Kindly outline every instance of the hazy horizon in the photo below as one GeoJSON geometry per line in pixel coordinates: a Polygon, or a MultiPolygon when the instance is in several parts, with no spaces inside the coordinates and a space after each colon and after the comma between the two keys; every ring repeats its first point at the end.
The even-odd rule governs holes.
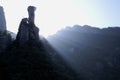
{"type": "Polygon", "coordinates": [[[120,1],[118,0],[90,0],[92,1],[84,0],[49,0],[51,1],[45,0],[33,0],[29,1],[19,0],[21,1],[13,0],[4,0],[0,2],[2,3],[1,4],[4,8],[7,24],[7,29],[11,31],[16,33],[18,29],[19,24],[22,18],[27,17],[27,6],[32,5],[36,6],[37,7],[36,14],[36,24],[40,29],[40,34],[44,35],[42,36],[47,36],[54,33],[59,29],[63,28],[66,26],[72,26],[76,24],[83,25],[88,25],[97,27],[102,28],[112,26],[120,26],[119,20],[120,20],[119,14],[120,16],[120,10],[119,12],[120,4],[119,6],[120,1]]]}

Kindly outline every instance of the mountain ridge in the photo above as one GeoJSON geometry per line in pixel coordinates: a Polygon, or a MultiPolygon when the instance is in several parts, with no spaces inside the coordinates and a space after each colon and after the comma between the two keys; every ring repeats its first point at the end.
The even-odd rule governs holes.
{"type": "Polygon", "coordinates": [[[54,35],[49,37],[48,40],[51,43],[53,47],[57,49],[60,53],[78,73],[83,76],[85,80],[114,80],[114,79],[118,80],[120,79],[119,74],[120,68],[119,64],[120,58],[119,60],[120,52],[120,27],[114,27],[104,28],[102,29],[89,26],[82,26],[76,25],[78,26],[68,27],[63,29],[59,31],[54,35]]]}

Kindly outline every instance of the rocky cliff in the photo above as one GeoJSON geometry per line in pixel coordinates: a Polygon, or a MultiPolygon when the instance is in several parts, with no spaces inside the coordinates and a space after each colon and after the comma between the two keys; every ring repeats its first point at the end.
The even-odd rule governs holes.
{"type": "Polygon", "coordinates": [[[6,31],[6,22],[4,12],[4,10],[2,6],[0,6],[0,33],[6,31]]]}
{"type": "Polygon", "coordinates": [[[7,32],[6,27],[6,22],[4,12],[4,10],[2,6],[0,6],[0,52],[4,50],[11,42],[11,35],[7,32]]]}

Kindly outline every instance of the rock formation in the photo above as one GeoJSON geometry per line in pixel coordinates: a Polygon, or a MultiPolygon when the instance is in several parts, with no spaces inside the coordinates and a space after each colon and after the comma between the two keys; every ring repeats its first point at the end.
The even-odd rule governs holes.
{"type": "Polygon", "coordinates": [[[34,21],[34,15],[35,7],[31,6],[28,7],[29,18],[23,18],[20,24],[20,25],[16,40],[11,43],[4,51],[0,53],[0,80],[79,80],[74,72],[64,60],[58,55],[57,56],[58,52],[47,42],[47,40],[43,38],[39,40],[39,33],[38,35],[39,29],[35,26],[34,21]]]}
{"type": "Polygon", "coordinates": [[[11,38],[10,33],[9,35],[6,29],[6,22],[4,12],[4,10],[2,6],[0,6],[0,53],[2,51],[7,47],[11,40],[11,38]]]}
{"type": "Polygon", "coordinates": [[[6,31],[6,22],[5,18],[4,11],[2,6],[0,6],[0,33],[6,31]]]}
{"type": "Polygon", "coordinates": [[[22,45],[28,42],[29,41],[30,41],[34,42],[39,41],[39,30],[35,25],[34,20],[35,16],[34,13],[36,8],[32,6],[29,6],[28,9],[29,18],[23,18],[20,24],[18,32],[16,39],[17,42],[21,45],[22,45]]]}

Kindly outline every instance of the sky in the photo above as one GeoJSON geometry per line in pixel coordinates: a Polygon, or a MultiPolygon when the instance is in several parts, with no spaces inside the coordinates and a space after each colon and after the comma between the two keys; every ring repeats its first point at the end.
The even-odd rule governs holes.
{"type": "Polygon", "coordinates": [[[58,30],[65,27],[66,26],[72,26],[77,24],[82,25],[90,25],[92,26],[101,28],[115,26],[120,26],[120,0],[0,0],[0,6],[1,4],[4,8],[5,15],[7,23],[7,29],[13,32],[17,33],[19,25],[19,24],[22,18],[27,17],[28,17],[27,10],[27,6],[32,5],[37,7],[35,14],[36,14],[35,21],[37,28],[38,26],[40,30],[40,34],[46,37],[49,35],[53,34],[58,30]]]}

